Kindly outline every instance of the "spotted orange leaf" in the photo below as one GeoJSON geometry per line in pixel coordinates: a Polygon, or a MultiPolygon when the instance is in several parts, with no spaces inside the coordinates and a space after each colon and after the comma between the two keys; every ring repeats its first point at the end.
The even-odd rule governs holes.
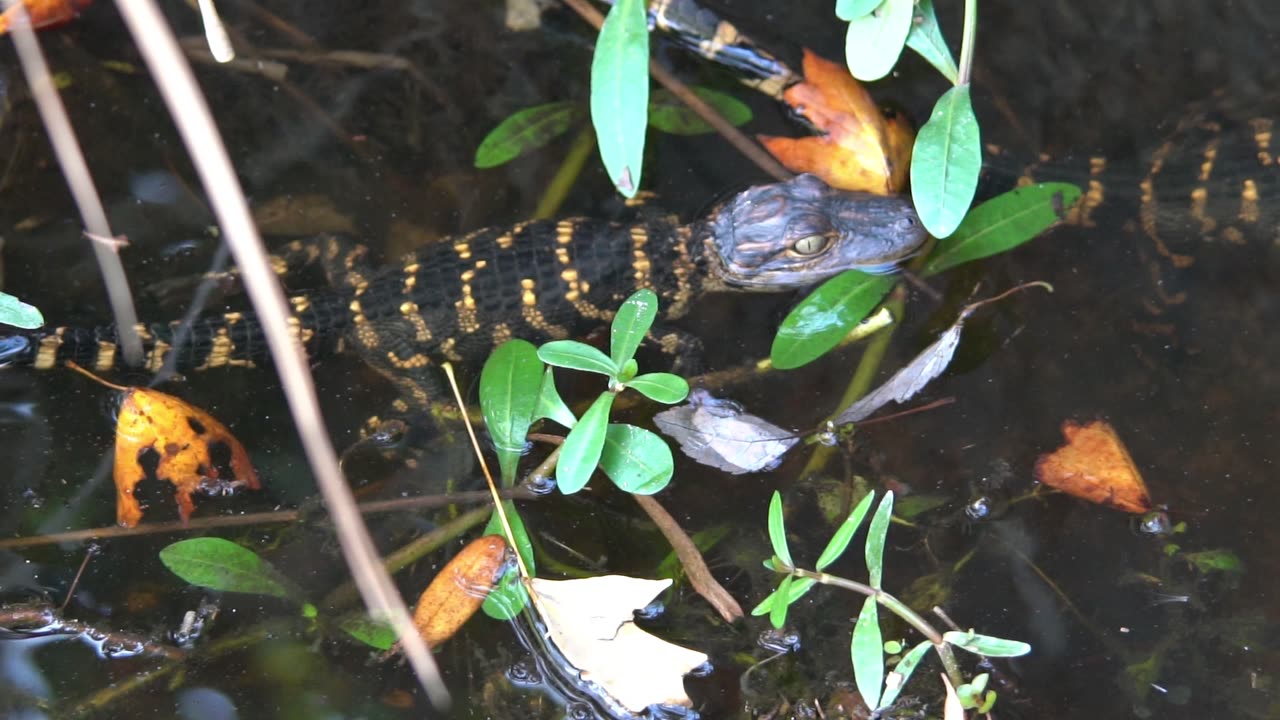
{"type": "Polygon", "coordinates": [[[480,607],[507,567],[507,543],[501,535],[485,535],[471,542],[440,571],[420,597],[413,615],[413,623],[429,647],[436,647],[452,636],[480,607]]]}
{"type": "Polygon", "coordinates": [[[777,159],[794,172],[815,174],[834,187],[886,195],[904,192],[907,181],[914,135],[909,124],[901,114],[888,115],[878,107],[863,86],[850,75],[845,65],[829,62],[806,49],[803,64],[805,81],[792,86],[784,94],[785,101],[824,134],[800,139],[765,136],[758,138],[777,159]]]}
{"type": "MultiPolygon", "coordinates": [[[[38,29],[66,22],[78,16],[79,12],[91,4],[92,0],[24,0],[24,4],[32,20],[33,27],[38,29]]],[[[16,7],[7,9],[0,15],[0,34],[7,33],[16,13],[16,7]]]]}
{"type": "Polygon", "coordinates": [[[137,484],[148,477],[168,480],[174,487],[180,517],[185,523],[194,511],[193,493],[227,495],[243,487],[259,490],[260,482],[244,448],[225,426],[206,412],[170,395],[146,388],[120,386],[107,382],[69,361],[67,366],[123,394],[117,418],[113,479],[117,490],[117,523],[132,528],[141,520],[143,511],[134,493],[137,484]]]}
{"type": "Polygon", "coordinates": [[[1141,475],[1125,446],[1110,423],[1098,420],[1082,426],[1068,419],[1062,423],[1062,432],[1067,442],[1064,446],[1038,459],[1035,470],[1037,479],[1044,484],[1085,500],[1135,514],[1147,513],[1152,509],[1149,493],[1141,475]]]}

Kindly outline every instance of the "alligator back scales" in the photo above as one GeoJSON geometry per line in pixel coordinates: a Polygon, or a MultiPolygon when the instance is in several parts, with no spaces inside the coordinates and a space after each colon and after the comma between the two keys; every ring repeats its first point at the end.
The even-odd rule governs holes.
{"type": "MultiPolygon", "coordinates": [[[[616,307],[639,287],[658,293],[662,319],[682,317],[704,292],[719,290],[781,291],[806,286],[853,267],[882,272],[917,251],[927,237],[907,199],[833,190],[812,176],[800,176],[790,181],[753,187],[739,193],[697,221],[683,226],[670,216],[646,218],[628,225],[585,219],[527,222],[508,228],[490,228],[422,248],[397,262],[377,269],[364,262],[365,248],[341,237],[329,235],[289,243],[273,258],[278,272],[287,277],[307,266],[320,266],[330,286],[291,296],[293,332],[313,358],[349,344],[419,405],[430,401],[431,366],[440,360],[477,364],[496,344],[517,337],[537,342],[579,335],[610,320],[616,307]]],[[[266,352],[261,329],[252,313],[230,313],[184,325],[175,322],[140,326],[148,369],[157,370],[167,362],[192,370],[256,363],[266,352]]],[[[116,366],[120,358],[114,327],[90,329],[61,327],[11,335],[0,340],[0,359],[47,369],[70,359],[103,372],[116,366]]],[[[679,351],[680,335],[672,333],[659,338],[664,350],[679,351]]]]}

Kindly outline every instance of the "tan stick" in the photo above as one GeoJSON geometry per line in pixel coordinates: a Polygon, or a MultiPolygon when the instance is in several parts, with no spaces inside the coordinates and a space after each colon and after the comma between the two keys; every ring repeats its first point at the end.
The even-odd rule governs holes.
{"type": "Polygon", "coordinates": [[[282,288],[269,265],[265,250],[250,215],[247,203],[207,105],[170,29],[153,0],[117,0],[117,5],[166,102],[187,147],[240,269],[248,292],[261,323],[312,470],[334,520],[345,556],[372,616],[387,620],[395,629],[404,652],[435,708],[444,709],[450,704],[449,695],[425,643],[412,624],[405,604],[385,571],[339,467],[337,457],[326,430],[304,353],[289,331],[287,306],[282,288]]]}
{"type": "Polygon", "coordinates": [[[29,86],[47,131],[61,170],[80,213],[103,277],[117,330],[117,335],[125,363],[131,366],[139,366],[143,357],[142,343],[136,328],[138,321],[125,273],[118,254],[119,243],[115,242],[102,204],[64,106],[57,91],[23,3],[17,0],[3,0],[7,10],[11,15],[10,29],[29,86]]]}
{"type": "Polygon", "coordinates": [[[744,612],[735,599],[715,580],[695,544],[674,518],[653,497],[633,494],[635,500],[654,522],[672,547],[681,562],[693,588],[712,605],[726,622],[732,623],[743,618],[744,612]]]}

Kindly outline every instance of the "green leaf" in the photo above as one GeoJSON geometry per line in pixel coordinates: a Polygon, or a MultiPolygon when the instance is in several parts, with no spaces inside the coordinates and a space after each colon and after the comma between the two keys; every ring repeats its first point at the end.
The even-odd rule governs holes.
{"type": "Polygon", "coordinates": [[[884,676],[884,658],[882,650],[882,636],[878,621],[878,607],[875,597],[867,597],[856,622],[851,641],[851,654],[856,686],[864,701],[871,708],[879,708],[884,676]]]}
{"type": "Polygon", "coordinates": [[[45,322],[41,312],[33,306],[21,301],[16,297],[6,293],[0,292],[0,324],[3,324],[25,329],[34,329],[43,326],[45,322]]]}
{"type": "Polygon", "coordinates": [[[510,340],[496,348],[485,363],[481,374],[479,395],[482,412],[499,460],[503,486],[508,487],[514,485],[518,463],[525,450],[527,432],[535,417],[543,376],[543,366],[532,343],[522,340],[510,340]]]}
{"type": "Polygon", "coordinates": [[[969,85],[951,87],[936,103],[929,121],[920,129],[914,147],[910,170],[913,199],[918,215],[928,231],[937,238],[946,238],[954,232],[969,209],[976,189],[981,165],[980,131],[971,103],[969,85]]]}
{"type": "Polygon", "coordinates": [[[787,568],[794,567],[794,563],[789,552],[785,528],[785,521],[782,497],[776,489],[772,495],[768,513],[768,532],[774,553],[787,568]]]}
{"type": "Polygon", "coordinates": [[[809,363],[834,347],[878,305],[894,284],[894,278],[886,275],[872,275],[854,270],[848,270],[830,279],[807,297],[789,313],[777,332],[771,350],[771,357],[774,367],[781,369],[794,369],[809,363]]]}
{"type": "Polygon", "coordinates": [[[873,12],[850,20],[846,37],[846,61],[851,73],[859,80],[866,82],[883,78],[892,70],[900,55],[912,25],[914,0],[884,0],[873,12]]]}
{"type": "Polygon", "coordinates": [[[943,634],[943,639],[948,643],[972,653],[993,657],[1018,657],[1028,654],[1031,650],[1031,646],[1024,642],[977,634],[971,631],[948,631],[943,634]]]}
{"type": "MultiPolygon", "coordinates": [[[[775,601],[769,611],[769,619],[774,628],[779,629],[784,627],[787,612],[790,606],[790,602],[777,602],[775,601]]],[[[790,575],[786,575],[781,581],[778,588],[775,592],[778,597],[786,597],[789,595],[793,582],[796,578],[790,575]]]]}
{"type": "MultiPolygon", "coordinates": [[[[518,572],[513,567],[498,582],[482,604],[482,608],[489,617],[499,620],[509,620],[516,616],[528,602],[528,596],[518,572]]],[[[528,570],[532,575],[537,575],[532,541],[512,500],[505,500],[504,507],[518,551],[528,570]]],[[[482,534],[487,535],[492,534],[505,535],[500,518],[495,510],[482,534]]]]}
{"type": "Polygon", "coordinates": [[[651,289],[644,288],[637,291],[627,298],[617,312],[611,324],[610,356],[615,367],[621,369],[633,358],[639,346],[655,320],[658,308],[658,298],[651,289]]]}
{"type": "Polygon", "coordinates": [[[887,708],[893,704],[928,650],[934,647],[930,641],[925,640],[913,647],[893,668],[885,685],[885,690],[877,709],[887,708]]]}
{"type": "Polygon", "coordinates": [[[845,21],[850,21],[865,16],[874,10],[881,4],[883,0],[836,0],[835,13],[838,18],[845,21]]]}
{"type": "Polygon", "coordinates": [[[296,595],[290,583],[271,565],[254,552],[235,543],[221,538],[205,537],[174,542],[159,552],[160,561],[173,573],[190,584],[215,590],[287,598],[296,595]]]}
{"type": "Polygon", "coordinates": [[[862,499],[836,531],[816,563],[815,570],[822,571],[842,555],[845,551],[869,509],[874,496],[874,492],[868,492],[862,499]]]}
{"type": "Polygon", "coordinates": [[[545,369],[535,412],[535,418],[544,418],[549,419],[567,428],[572,428],[577,421],[576,417],[561,398],[555,385],[554,373],[550,367],[545,369]]]}
{"type": "Polygon", "coordinates": [[[483,139],[475,153],[474,166],[478,168],[489,168],[502,165],[523,154],[545,145],[568,130],[579,116],[577,104],[570,101],[559,101],[527,108],[518,111],[505,119],[483,139]]]}
{"type": "Polygon", "coordinates": [[[640,182],[648,109],[649,81],[648,77],[649,45],[645,0],[617,0],[608,13],[598,37],[592,64],[591,81],[591,114],[602,159],[609,176],[620,193],[629,198],[636,194],[640,182]]]}
{"type": "Polygon", "coordinates": [[[645,429],[626,424],[610,424],[607,430],[604,447],[599,462],[601,468],[619,488],[627,492],[642,495],[651,495],[665,488],[671,480],[674,469],[674,462],[670,448],[659,436],[645,429]]]}
{"type": "Polygon", "coordinates": [[[625,384],[637,376],[638,372],[638,363],[633,357],[625,362],[616,377],[618,381],[625,384]]]}
{"type": "Polygon", "coordinates": [[[815,586],[817,581],[812,578],[789,576],[794,578],[785,595],[781,594],[781,585],[750,612],[754,617],[770,613],[774,603],[780,598],[786,598],[782,601],[789,605],[802,597],[815,586]]]}
{"type": "Polygon", "coordinates": [[[353,613],[340,621],[339,626],[342,630],[355,639],[375,649],[385,651],[390,649],[397,640],[397,636],[392,626],[388,623],[375,620],[362,613],[353,613]]]}
{"type": "Polygon", "coordinates": [[[571,340],[558,340],[546,343],[538,348],[538,356],[543,362],[554,366],[602,374],[611,377],[617,373],[619,368],[611,359],[598,349],[580,342],[571,340]]]}
{"type": "Polygon", "coordinates": [[[937,22],[932,0],[918,0],[914,13],[912,27],[905,44],[919,54],[954,85],[958,79],[958,69],[937,22]]]}
{"type": "MultiPolygon", "coordinates": [[[[696,135],[716,132],[710,125],[668,90],[660,89],[652,94],[649,106],[649,124],[655,128],[667,133],[679,135],[696,135]]],[[[692,91],[701,99],[714,108],[731,124],[736,127],[750,122],[753,116],[749,107],[732,96],[709,88],[693,87],[692,91]]]]}
{"type": "Polygon", "coordinates": [[[870,523],[865,548],[865,559],[869,575],[869,584],[876,589],[881,589],[883,565],[883,555],[892,514],[894,493],[890,490],[883,497],[870,523]]]}
{"type": "Polygon", "coordinates": [[[654,401],[667,404],[674,404],[682,401],[689,395],[689,386],[686,380],[676,375],[669,373],[649,373],[635,377],[625,383],[626,387],[634,389],[654,401]]]}
{"type": "Polygon", "coordinates": [[[1213,572],[1244,573],[1243,564],[1237,555],[1227,550],[1210,550],[1183,554],[1181,558],[1190,563],[1200,574],[1207,574],[1213,572]]]}
{"type": "Polygon", "coordinates": [[[921,276],[929,276],[963,263],[1004,252],[1030,240],[1062,219],[1067,210],[1078,201],[1081,191],[1079,187],[1065,183],[1044,183],[1012,190],[987,201],[971,210],[950,238],[939,244],[921,270],[921,276]]]}
{"type": "Polygon", "coordinates": [[[600,459],[606,438],[609,412],[615,395],[609,392],[601,394],[579,420],[562,444],[556,472],[557,483],[561,492],[567,495],[575,493],[585,487],[600,459]]]}

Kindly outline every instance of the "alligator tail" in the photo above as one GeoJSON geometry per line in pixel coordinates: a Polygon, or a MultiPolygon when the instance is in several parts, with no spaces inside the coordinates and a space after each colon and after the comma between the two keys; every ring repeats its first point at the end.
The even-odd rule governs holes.
{"type": "MultiPolygon", "coordinates": [[[[234,312],[216,316],[201,317],[190,323],[181,322],[142,324],[136,326],[142,340],[144,355],[141,369],[156,373],[168,363],[176,371],[204,370],[219,367],[253,367],[268,358],[268,349],[264,333],[255,315],[249,312],[234,312]]],[[[91,328],[63,326],[0,333],[0,366],[25,366],[43,370],[63,365],[70,361],[99,373],[125,368],[116,326],[107,325],[91,328]]],[[[341,296],[311,297],[305,309],[299,309],[289,323],[311,358],[333,353],[346,324],[346,303],[341,296]]]]}

